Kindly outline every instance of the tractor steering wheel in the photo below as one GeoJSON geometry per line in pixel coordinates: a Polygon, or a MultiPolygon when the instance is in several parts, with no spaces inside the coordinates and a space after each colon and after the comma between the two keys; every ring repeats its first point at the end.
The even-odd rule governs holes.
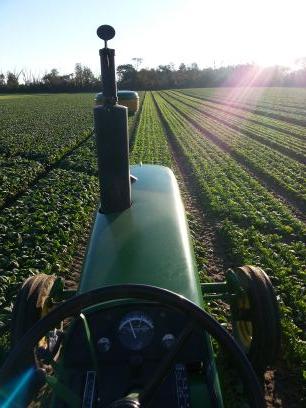
{"type": "Polygon", "coordinates": [[[151,400],[155,392],[168,373],[176,356],[195,327],[204,330],[216,340],[231,356],[239,371],[252,408],[260,408],[265,407],[263,392],[252,367],[244,352],[229,333],[213,318],[197,305],[183,297],[170,291],[157,287],[139,284],[122,284],[124,285],[107,286],[77,295],[62,303],[34,325],[22,338],[10,353],[0,371],[0,389],[10,382],[18,372],[18,366],[23,357],[32,351],[43,336],[66,318],[79,315],[82,310],[99,303],[122,299],[139,299],[157,302],[176,309],[186,314],[188,323],[179,335],[177,343],[161,362],[156,372],[140,394],[137,402],[131,400],[125,405],[123,400],[116,401],[110,406],[145,406],[151,400]]]}

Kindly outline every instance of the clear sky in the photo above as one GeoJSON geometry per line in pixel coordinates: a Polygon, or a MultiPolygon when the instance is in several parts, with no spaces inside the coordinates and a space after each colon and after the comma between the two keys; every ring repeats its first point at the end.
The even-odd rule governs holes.
{"type": "Polygon", "coordinates": [[[99,63],[98,50],[103,45],[96,35],[97,26],[108,23],[116,28],[116,38],[110,42],[109,46],[116,49],[116,64],[131,63],[134,56],[143,58],[143,67],[154,67],[172,62],[177,66],[182,62],[189,64],[196,61],[200,67],[217,66],[238,63],[253,62],[264,65],[281,64],[293,66],[296,59],[306,57],[306,0],[153,0],[0,0],[0,71],[28,69],[37,74],[43,74],[53,68],[58,68],[61,74],[73,72],[75,63],[79,62],[90,67],[95,73],[99,73],[99,63]]]}

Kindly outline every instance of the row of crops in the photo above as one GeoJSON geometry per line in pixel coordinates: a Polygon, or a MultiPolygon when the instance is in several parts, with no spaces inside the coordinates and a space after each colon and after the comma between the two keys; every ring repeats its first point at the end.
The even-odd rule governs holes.
{"type": "MultiPolygon", "coordinates": [[[[261,97],[258,90],[234,99],[234,90],[210,90],[167,91],[141,94],[142,108],[138,116],[129,118],[131,162],[155,163],[171,167],[177,176],[184,196],[191,190],[194,199],[209,220],[220,240],[226,264],[233,266],[249,263],[262,266],[273,280],[281,304],[283,338],[283,355],[287,365],[301,368],[306,359],[305,334],[306,309],[305,290],[305,225],[294,205],[301,209],[305,208],[305,130],[302,103],[306,93],[290,91],[267,92],[261,97]],[[289,204],[279,198],[278,193],[288,199],[289,204]],[[188,171],[188,179],[181,172],[188,171]]],[[[1,118],[0,123],[0,244],[1,248],[0,267],[0,324],[2,351],[7,343],[7,324],[18,285],[27,276],[41,272],[61,274],[69,278],[70,269],[84,231],[91,222],[98,198],[98,188],[94,138],[92,130],[92,95],[55,95],[33,96],[0,99],[1,118]]],[[[194,240],[201,279],[210,280],[206,260],[207,242],[197,235],[197,221],[192,214],[187,214],[194,240]]]]}

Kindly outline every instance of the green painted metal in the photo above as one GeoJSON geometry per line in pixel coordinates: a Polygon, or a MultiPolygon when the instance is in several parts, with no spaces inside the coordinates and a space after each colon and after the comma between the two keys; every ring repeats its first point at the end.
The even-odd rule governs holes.
{"type": "MultiPolygon", "coordinates": [[[[66,403],[70,408],[80,407],[82,402],[80,398],[75,394],[73,390],[72,390],[64,384],[60,382],[56,376],[52,376],[48,375],[46,377],[46,382],[52,390],[53,392],[53,396],[55,396],[66,403]]],[[[53,403],[52,406],[54,406],[53,403]]]]}
{"type": "Polygon", "coordinates": [[[234,293],[238,295],[242,295],[245,292],[241,285],[241,284],[237,275],[232,269],[228,269],[226,273],[226,281],[229,292],[234,293]]]}
{"type": "Polygon", "coordinates": [[[228,282],[218,282],[214,283],[205,283],[201,284],[201,287],[204,300],[208,302],[212,300],[222,300],[228,303],[232,303],[231,302],[232,297],[236,297],[237,295],[236,293],[232,293],[228,284],[228,282]]]}
{"type": "Polygon", "coordinates": [[[215,283],[205,283],[201,284],[203,295],[213,293],[219,294],[228,293],[228,287],[226,282],[217,282],[215,283]]]}
{"type": "Polygon", "coordinates": [[[88,322],[86,317],[82,312],[80,315],[81,320],[83,324],[85,335],[87,342],[88,347],[91,357],[93,365],[94,366],[97,373],[99,372],[99,370],[97,358],[94,345],[92,341],[92,337],[88,322]]]}
{"type": "MultiPolygon", "coordinates": [[[[197,374],[193,374],[189,380],[190,389],[191,405],[192,408],[201,408],[205,407],[210,408],[212,407],[210,400],[209,392],[207,386],[203,381],[203,373],[195,373],[197,374]],[[204,402],[205,400],[205,404],[204,406],[204,402]]],[[[222,399],[219,400],[222,401],[222,399]]]]}
{"type": "Polygon", "coordinates": [[[202,283],[201,286],[202,292],[204,297],[210,294],[214,294],[219,295],[223,294],[232,295],[240,295],[244,293],[244,291],[240,283],[236,274],[233,270],[229,269],[225,273],[226,281],[224,282],[214,282],[202,283]]]}
{"type": "Polygon", "coordinates": [[[82,271],[80,284],[78,292],[82,293],[106,285],[129,283],[139,283],[157,286],[181,294],[203,308],[202,295],[190,237],[183,205],[176,180],[171,170],[165,167],[148,165],[131,166],[131,172],[138,180],[132,184],[132,207],[120,213],[106,214],[97,213],[82,271]]]}
{"type": "MultiPolygon", "coordinates": [[[[235,272],[230,269],[226,272],[226,281],[224,282],[202,283],[201,286],[202,294],[205,301],[209,301],[217,299],[222,300],[231,305],[233,305],[236,299],[244,293],[244,291],[241,287],[236,275],[235,272]]],[[[235,309],[232,307],[231,312],[235,309]]]]}

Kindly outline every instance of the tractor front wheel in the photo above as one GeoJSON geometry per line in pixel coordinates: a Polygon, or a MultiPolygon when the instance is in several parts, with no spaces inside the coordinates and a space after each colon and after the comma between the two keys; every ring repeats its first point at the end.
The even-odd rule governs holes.
{"type": "Polygon", "coordinates": [[[29,329],[42,317],[48,312],[47,307],[46,300],[48,297],[55,281],[56,277],[53,275],[39,274],[30,277],[24,282],[17,295],[12,314],[11,333],[11,340],[12,346],[15,346],[16,344],[29,329]]]}
{"type": "MultiPolygon", "coordinates": [[[[12,313],[11,330],[11,342],[13,348],[29,330],[43,317],[48,313],[49,309],[47,300],[49,296],[56,279],[55,275],[38,274],[27,278],[22,285],[17,294],[12,313]]],[[[36,358],[35,358],[34,352],[23,355],[19,365],[19,372],[21,373],[31,369],[36,371],[37,367],[36,358]]],[[[42,379],[38,375],[35,381],[32,382],[24,392],[22,396],[23,402],[19,406],[27,406],[31,399],[31,395],[43,385],[42,379]]],[[[39,342],[38,345],[45,348],[48,346],[47,338],[43,337],[39,342]]]]}
{"type": "Polygon", "coordinates": [[[235,338],[245,351],[258,375],[262,376],[266,369],[274,363],[277,358],[280,348],[280,341],[281,335],[279,310],[276,296],[271,282],[268,276],[261,268],[249,265],[245,265],[236,269],[235,273],[242,291],[241,294],[237,295],[231,304],[233,333],[235,338]]]}

